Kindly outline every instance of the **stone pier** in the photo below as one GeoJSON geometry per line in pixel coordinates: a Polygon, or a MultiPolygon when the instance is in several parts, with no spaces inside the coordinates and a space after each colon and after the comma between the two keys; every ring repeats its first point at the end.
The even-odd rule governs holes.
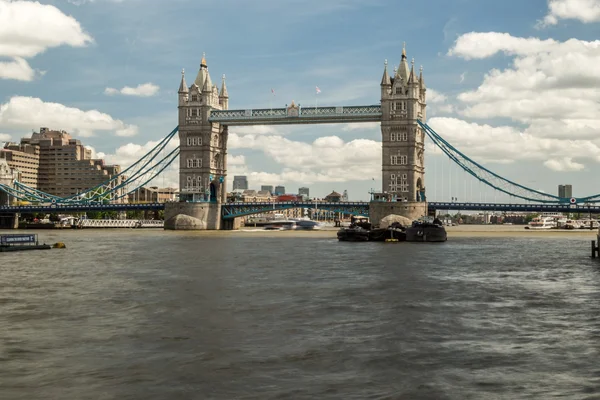
{"type": "Polygon", "coordinates": [[[369,203],[369,214],[371,223],[377,226],[383,218],[391,214],[403,216],[412,220],[416,220],[424,216],[427,216],[428,211],[427,202],[393,202],[373,201],[369,203]]]}

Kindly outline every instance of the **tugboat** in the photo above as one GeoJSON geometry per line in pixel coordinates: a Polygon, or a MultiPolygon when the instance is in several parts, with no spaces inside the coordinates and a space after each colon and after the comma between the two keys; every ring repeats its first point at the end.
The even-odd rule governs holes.
{"type": "Polygon", "coordinates": [[[437,218],[432,221],[434,222],[420,221],[414,221],[411,227],[406,229],[406,241],[411,242],[443,242],[447,241],[447,233],[441,221],[437,218]]]}

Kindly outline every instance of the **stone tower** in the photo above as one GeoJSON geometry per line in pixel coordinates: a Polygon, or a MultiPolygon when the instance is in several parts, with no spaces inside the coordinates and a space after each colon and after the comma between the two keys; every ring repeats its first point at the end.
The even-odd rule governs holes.
{"type": "Polygon", "coordinates": [[[226,200],[227,142],[228,135],[227,127],[209,121],[211,110],[228,110],[228,95],[224,74],[220,91],[216,85],[212,83],[208,69],[205,55],[203,55],[196,78],[190,87],[187,86],[183,71],[178,94],[180,153],[180,171],[179,178],[180,198],[181,202],[202,202],[221,203],[226,200]]]}
{"type": "Polygon", "coordinates": [[[426,122],[426,90],[421,67],[418,77],[414,69],[414,58],[409,69],[405,46],[404,46],[399,67],[395,70],[393,78],[388,73],[386,60],[381,85],[381,97],[382,119],[381,125],[382,137],[382,176],[383,192],[387,192],[392,201],[417,202],[425,202],[424,157],[424,133],[417,123],[417,119],[426,122]]]}

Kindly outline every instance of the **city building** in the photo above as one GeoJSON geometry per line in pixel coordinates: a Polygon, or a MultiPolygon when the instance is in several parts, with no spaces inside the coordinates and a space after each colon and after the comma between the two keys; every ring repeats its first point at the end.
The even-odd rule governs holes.
{"type": "Polygon", "coordinates": [[[281,195],[285,194],[285,187],[283,186],[276,186],[274,190],[274,194],[277,195],[281,195]]]}
{"type": "Polygon", "coordinates": [[[129,203],[164,203],[170,201],[175,201],[179,191],[175,188],[159,188],[154,186],[152,187],[141,187],[131,193],[128,194],[128,199],[129,203]]]}
{"type": "Polygon", "coordinates": [[[247,190],[248,188],[248,181],[246,176],[234,176],[233,183],[233,190],[247,190]]]}
{"type": "Polygon", "coordinates": [[[572,185],[568,184],[566,185],[558,185],[558,196],[564,198],[571,198],[572,196],[572,185]]]}
{"type": "Polygon", "coordinates": [[[272,193],[274,192],[273,187],[272,185],[262,185],[261,187],[261,191],[270,191],[268,192],[272,193]]]}
{"type": "Polygon", "coordinates": [[[304,197],[309,198],[310,196],[310,191],[308,187],[302,187],[298,189],[298,194],[304,197]]]}
{"type": "MultiPolygon", "coordinates": [[[[77,194],[106,182],[122,172],[119,165],[105,165],[104,160],[98,159],[92,159],[90,149],[85,148],[79,140],[73,139],[66,131],[57,131],[41,128],[39,133],[33,133],[30,138],[22,138],[20,143],[7,142],[4,148],[0,150],[0,158],[6,159],[10,167],[16,169],[21,176],[22,183],[47,193],[61,197],[66,197],[77,194]]],[[[123,175],[111,182],[111,187],[116,187],[126,179],[123,175]]],[[[122,187],[118,194],[122,195],[121,201],[125,201],[126,188],[122,187]]]]}
{"type": "Polygon", "coordinates": [[[325,197],[325,202],[340,202],[342,197],[342,195],[334,191],[331,192],[333,193],[331,193],[325,197]]]}

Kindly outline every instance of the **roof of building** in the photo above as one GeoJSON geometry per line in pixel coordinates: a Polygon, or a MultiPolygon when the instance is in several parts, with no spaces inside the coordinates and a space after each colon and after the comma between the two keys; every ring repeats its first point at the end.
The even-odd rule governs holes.
{"type": "Polygon", "coordinates": [[[341,194],[334,191],[331,191],[333,192],[326,196],[325,195],[326,199],[328,197],[342,197],[342,195],[341,194]]]}

